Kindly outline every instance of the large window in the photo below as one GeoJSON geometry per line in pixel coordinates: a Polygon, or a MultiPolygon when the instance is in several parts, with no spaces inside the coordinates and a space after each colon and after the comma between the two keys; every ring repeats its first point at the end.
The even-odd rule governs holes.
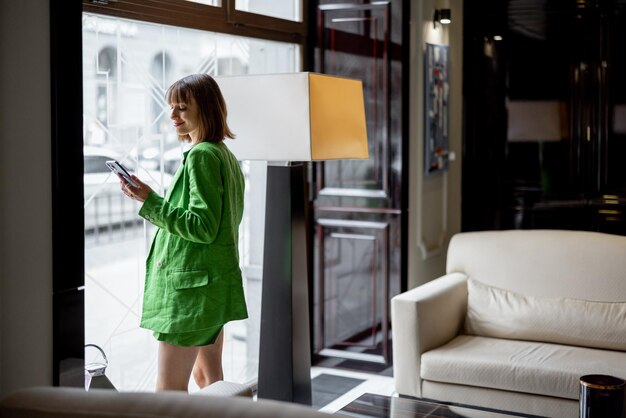
{"type": "MultiPolygon", "coordinates": [[[[97,344],[105,351],[109,362],[106,374],[119,391],[153,391],[156,380],[156,343],[150,332],[138,327],[141,310],[145,259],[155,227],[138,217],[138,204],[125,199],[119,190],[117,179],[107,171],[103,161],[117,158],[160,193],[166,192],[185,148],[178,140],[169,120],[169,107],[164,100],[164,92],[171,82],[191,73],[221,75],[289,72],[301,70],[301,44],[264,39],[136,20],[92,12],[86,6],[83,16],[83,54],[85,262],[85,344],[97,344]]],[[[246,209],[240,232],[240,253],[250,319],[229,323],[225,330],[224,370],[226,380],[244,382],[254,381],[257,375],[261,293],[264,209],[265,163],[242,161],[242,167],[246,176],[246,209]]],[[[86,363],[90,362],[92,353],[86,352],[86,363]]]]}

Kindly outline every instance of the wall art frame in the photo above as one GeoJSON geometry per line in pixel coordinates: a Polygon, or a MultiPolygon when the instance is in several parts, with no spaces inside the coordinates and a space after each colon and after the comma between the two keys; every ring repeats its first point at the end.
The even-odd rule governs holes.
{"type": "Polygon", "coordinates": [[[449,67],[449,49],[447,45],[430,44],[426,43],[424,62],[424,106],[425,112],[424,145],[424,175],[430,175],[448,170],[449,150],[449,83],[448,79],[449,67]]]}

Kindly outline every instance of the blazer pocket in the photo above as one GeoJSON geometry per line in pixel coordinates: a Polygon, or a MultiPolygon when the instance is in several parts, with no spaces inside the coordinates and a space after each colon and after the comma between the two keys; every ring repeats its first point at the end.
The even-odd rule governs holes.
{"type": "Polygon", "coordinates": [[[205,286],[209,284],[209,275],[208,271],[198,270],[193,270],[189,271],[174,271],[170,273],[172,285],[175,290],[189,289],[194,288],[205,286]]]}

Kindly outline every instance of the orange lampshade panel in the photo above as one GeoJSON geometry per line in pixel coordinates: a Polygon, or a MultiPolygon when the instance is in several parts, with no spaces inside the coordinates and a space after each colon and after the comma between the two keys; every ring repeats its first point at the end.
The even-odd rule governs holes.
{"type": "Polygon", "coordinates": [[[311,160],[354,159],[369,159],[362,81],[313,73],[309,73],[311,148],[311,160]]]}

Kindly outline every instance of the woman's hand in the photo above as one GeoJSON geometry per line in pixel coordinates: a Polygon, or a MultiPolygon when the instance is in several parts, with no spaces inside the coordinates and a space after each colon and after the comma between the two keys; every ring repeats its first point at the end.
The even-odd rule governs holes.
{"type": "Polygon", "coordinates": [[[133,174],[131,174],[132,179],[138,184],[138,187],[135,187],[128,182],[120,175],[117,176],[120,178],[120,186],[123,193],[131,199],[136,200],[140,202],[144,202],[152,191],[152,189],[133,174]]]}

